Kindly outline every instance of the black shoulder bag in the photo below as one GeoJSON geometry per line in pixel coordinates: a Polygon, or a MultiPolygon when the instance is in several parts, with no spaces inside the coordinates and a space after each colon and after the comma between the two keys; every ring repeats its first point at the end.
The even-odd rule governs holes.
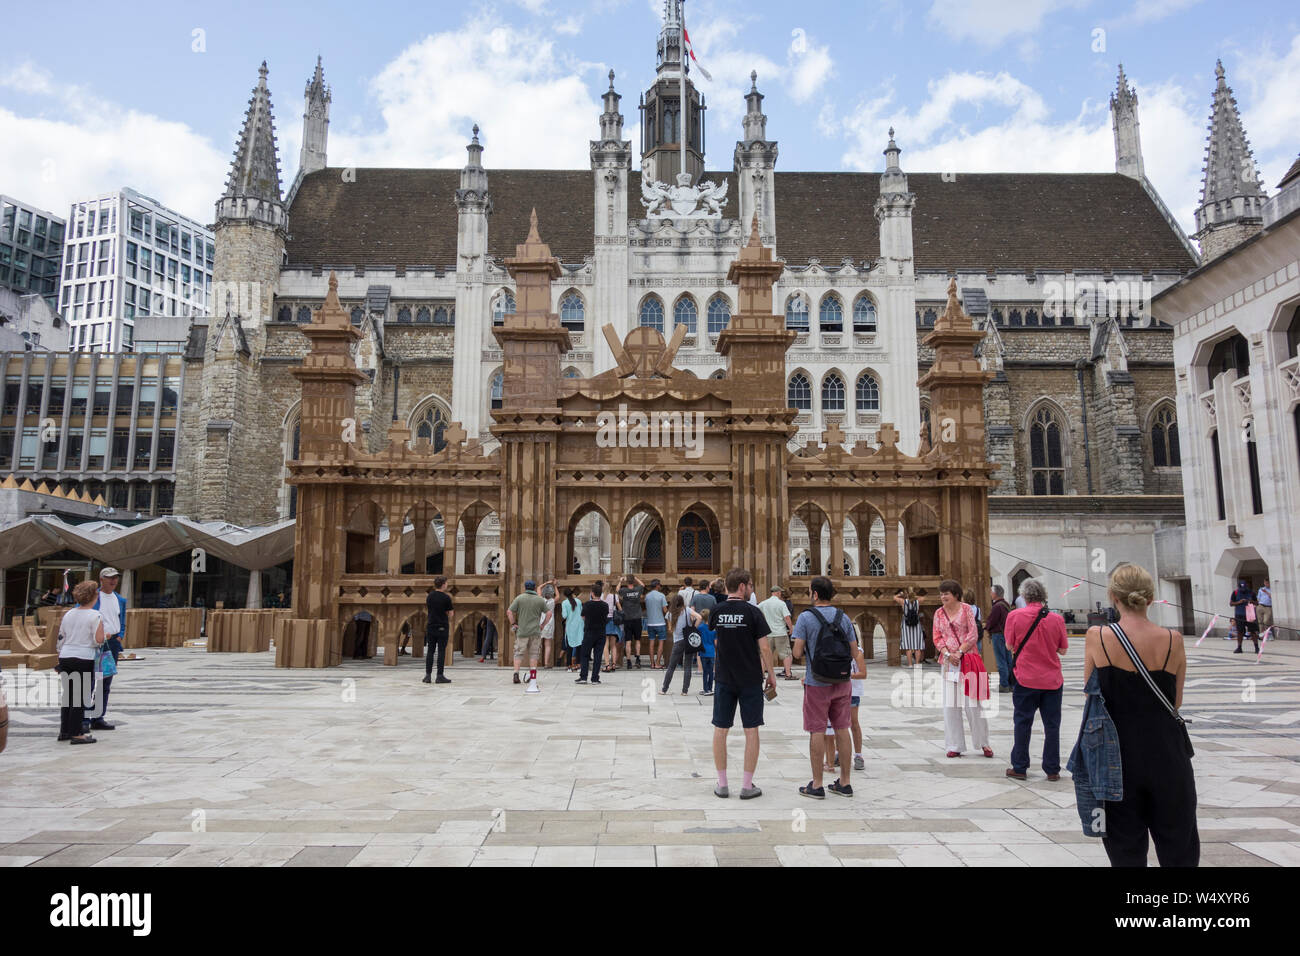
{"type": "Polygon", "coordinates": [[[1037,627],[1049,612],[1047,607],[1043,606],[1018,646],[1014,654],[1010,670],[1010,685],[1014,688],[1018,684],[1015,673],[1016,666],[1020,657],[1037,627]]]}

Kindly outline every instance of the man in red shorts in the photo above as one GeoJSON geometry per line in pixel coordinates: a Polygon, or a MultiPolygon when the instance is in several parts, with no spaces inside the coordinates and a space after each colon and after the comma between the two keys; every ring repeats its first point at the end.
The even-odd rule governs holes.
{"type": "Polygon", "coordinates": [[[839,629],[848,642],[859,673],[865,671],[865,663],[851,620],[831,603],[834,588],[828,578],[820,576],[811,579],[809,595],[815,606],[799,615],[792,634],[795,656],[805,659],[803,726],[810,735],[810,755],[812,766],[812,779],[807,786],[798,788],[801,794],[816,799],[824,799],[826,790],[852,798],[853,792],[850,782],[850,761],[841,759],[841,776],[824,789],[822,782],[826,727],[833,728],[838,754],[851,754],[851,706],[852,686],[849,680],[833,682],[815,678],[813,664],[824,623],[839,629]]]}

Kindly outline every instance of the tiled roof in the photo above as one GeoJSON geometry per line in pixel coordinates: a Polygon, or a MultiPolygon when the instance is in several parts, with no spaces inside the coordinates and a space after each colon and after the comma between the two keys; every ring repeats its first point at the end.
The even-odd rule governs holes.
{"type": "MultiPolygon", "coordinates": [[[[1139,182],[1118,174],[957,174],[954,182],[945,182],[939,174],[909,173],[909,188],[917,195],[913,231],[916,268],[923,270],[1165,270],[1188,271],[1196,265],[1139,182]]],[[[457,218],[454,196],[459,184],[458,169],[356,169],[354,181],[346,181],[338,167],[306,175],[290,209],[289,264],[294,265],[435,266],[455,269],[457,218]]],[[[878,173],[775,173],[778,254],[796,266],[815,256],[826,266],[838,266],[842,259],[873,260],[879,256],[878,226],[872,210],[880,188],[878,173]]],[[[527,233],[529,211],[536,206],[542,236],[562,263],[578,263],[593,251],[594,173],[589,170],[490,170],[488,182],[494,210],[489,222],[489,253],[508,257],[527,233]]],[[[629,174],[628,215],[631,220],[643,218],[639,172],[629,174]]],[[[706,172],[706,179],[729,181],[725,217],[738,215],[735,173],[706,172]]]]}
{"type": "Polygon", "coordinates": [[[1279,189],[1283,188],[1293,181],[1300,177],[1300,158],[1299,156],[1278,184],[1279,189]]]}

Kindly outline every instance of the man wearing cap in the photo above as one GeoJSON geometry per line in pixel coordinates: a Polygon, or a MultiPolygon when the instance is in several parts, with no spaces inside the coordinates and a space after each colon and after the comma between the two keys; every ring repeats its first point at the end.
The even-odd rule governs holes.
{"type": "Polygon", "coordinates": [[[94,608],[99,612],[104,624],[105,641],[103,647],[103,655],[111,655],[112,662],[105,667],[96,667],[92,672],[92,688],[99,688],[90,717],[83,725],[86,729],[112,730],[116,727],[105,719],[113,676],[116,672],[116,665],[122,653],[126,616],[126,599],[116,591],[120,580],[120,573],[115,567],[106,567],[100,572],[99,591],[94,608]]]}
{"type": "Polygon", "coordinates": [[[530,693],[535,686],[536,674],[541,648],[541,628],[543,616],[548,616],[545,599],[537,594],[535,580],[526,580],[524,591],[513,600],[507,612],[513,636],[513,651],[514,667],[513,684],[521,683],[519,671],[523,658],[528,656],[530,669],[529,682],[530,693]]]}
{"type": "Polygon", "coordinates": [[[784,669],[783,678],[787,680],[793,679],[792,666],[792,652],[789,636],[792,626],[791,618],[788,607],[783,599],[783,589],[778,583],[771,586],[771,596],[758,605],[766,618],[770,631],[769,637],[773,656],[773,671],[777,660],[782,662],[784,669]]]}

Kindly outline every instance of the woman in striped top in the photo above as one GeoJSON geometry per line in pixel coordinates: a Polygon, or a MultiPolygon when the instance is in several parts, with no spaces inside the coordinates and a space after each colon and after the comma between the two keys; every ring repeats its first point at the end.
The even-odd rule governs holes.
{"type": "Polygon", "coordinates": [[[923,659],[925,643],[920,618],[919,602],[913,589],[909,588],[905,591],[901,588],[895,592],[894,601],[903,608],[903,623],[901,628],[900,647],[910,665],[919,665],[923,659]],[[915,623],[909,624],[909,619],[915,623]]]}

